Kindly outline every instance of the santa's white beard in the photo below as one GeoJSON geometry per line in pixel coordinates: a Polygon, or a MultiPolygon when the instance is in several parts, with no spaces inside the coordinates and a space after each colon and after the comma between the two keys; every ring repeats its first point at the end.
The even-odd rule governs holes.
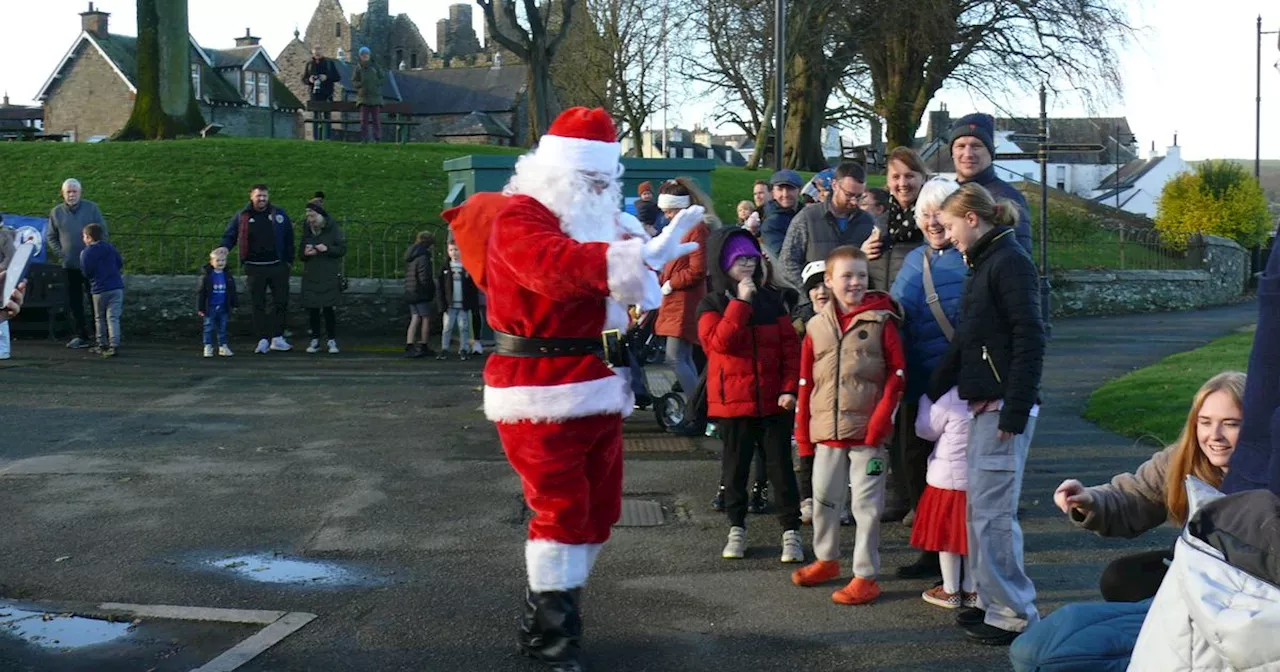
{"type": "Polygon", "coordinates": [[[620,183],[615,180],[602,193],[597,193],[581,173],[563,165],[542,159],[535,153],[520,157],[506,191],[511,194],[523,194],[538,200],[560,219],[562,231],[578,242],[611,242],[617,240],[620,234],[618,219],[622,200],[620,183]]]}

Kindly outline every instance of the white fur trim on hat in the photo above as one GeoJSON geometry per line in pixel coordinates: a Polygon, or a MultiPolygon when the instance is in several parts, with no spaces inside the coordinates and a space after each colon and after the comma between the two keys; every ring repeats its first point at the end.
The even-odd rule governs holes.
{"type": "Polygon", "coordinates": [[[645,281],[654,274],[645,264],[643,254],[644,241],[636,238],[610,243],[606,251],[607,281],[611,297],[625,305],[632,305],[642,303],[644,296],[645,281]]]}
{"type": "Polygon", "coordinates": [[[631,390],[629,378],[619,374],[627,370],[623,368],[604,378],[588,381],[555,385],[538,385],[503,387],[485,386],[483,399],[486,418],[494,422],[553,422],[599,415],[620,415],[627,418],[634,409],[634,396],[631,390]]]}
{"type": "Polygon", "coordinates": [[[539,158],[562,163],[577,170],[602,173],[615,177],[620,171],[621,144],[616,142],[605,142],[552,135],[543,135],[536,151],[539,158]]]}
{"type": "Polygon", "coordinates": [[[657,204],[660,209],[665,210],[683,209],[690,206],[691,200],[689,196],[682,196],[671,194],[660,194],[657,200],[657,204]]]}
{"type": "Polygon", "coordinates": [[[537,592],[562,591],[581,587],[585,584],[592,562],[590,544],[567,544],[550,540],[534,539],[526,542],[526,565],[530,590],[537,592]]]}

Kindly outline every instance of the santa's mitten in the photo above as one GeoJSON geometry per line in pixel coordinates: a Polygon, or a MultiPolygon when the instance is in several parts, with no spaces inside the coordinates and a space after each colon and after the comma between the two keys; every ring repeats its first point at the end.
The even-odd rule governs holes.
{"type": "Polygon", "coordinates": [[[643,257],[646,264],[652,269],[661,269],[669,262],[689,254],[697,250],[700,246],[695,242],[685,243],[679,242],[703,219],[704,209],[700,206],[692,206],[680,211],[663,230],[658,236],[646,242],[643,249],[643,257]]]}

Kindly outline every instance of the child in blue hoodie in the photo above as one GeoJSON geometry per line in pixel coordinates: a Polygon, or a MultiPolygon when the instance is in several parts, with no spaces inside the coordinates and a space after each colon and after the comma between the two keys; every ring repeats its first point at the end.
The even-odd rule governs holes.
{"type": "Polygon", "coordinates": [[[230,314],[238,304],[236,285],[234,277],[226,268],[228,253],[225,248],[218,248],[211,251],[209,264],[202,267],[202,273],[197,289],[197,312],[203,321],[203,357],[210,358],[214,356],[216,336],[217,355],[230,358],[233,354],[228,345],[227,331],[230,314]]]}
{"type": "Polygon", "coordinates": [[[103,240],[105,231],[101,224],[91,223],[83,229],[82,236],[85,246],[80,255],[81,268],[85,278],[89,281],[97,329],[96,344],[90,351],[105,357],[115,356],[121,337],[120,316],[123,304],[124,286],[122,275],[123,259],[114,246],[103,240]]]}

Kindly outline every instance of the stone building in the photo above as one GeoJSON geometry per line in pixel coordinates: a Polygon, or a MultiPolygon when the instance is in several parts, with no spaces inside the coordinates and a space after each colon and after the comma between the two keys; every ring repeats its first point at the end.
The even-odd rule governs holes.
{"type": "Polygon", "coordinates": [[[406,14],[390,15],[388,0],[368,0],[367,10],[363,13],[347,16],[339,0],[320,0],[309,21],[303,41],[309,46],[320,46],[326,57],[339,59],[348,58],[354,61],[361,46],[369,46],[373,61],[388,69],[399,69],[401,64],[410,69],[424,67],[432,57],[432,52],[415,23],[406,14]]]}
{"type": "MultiPolygon", "coordinates": [[[[46,81],[36,98],[43,103],[45,132],[64,135],[73,142],[108,138],[123,128],[132,111],[136,94],[137,38],[109,32],[109,13],[96,10],[90,2],[88,11],[80,14],[82,31],[46,81]]],[[[190,39],[190,58],[193,92],[206,122],[223,126],[221,133],[234,136],[294,138],[301,134],[298,113],[303,104],[277,77],[278,67],[247,28],[245,36],[236,38],[234,49],[206,49],[190,39]]]]}

